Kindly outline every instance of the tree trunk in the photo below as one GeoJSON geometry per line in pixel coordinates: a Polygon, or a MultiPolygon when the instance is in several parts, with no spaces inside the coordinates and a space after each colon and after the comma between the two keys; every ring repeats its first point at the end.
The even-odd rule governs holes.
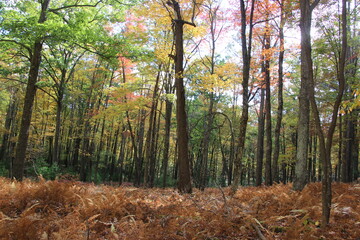
{"type": "MultiPolygon", "coordinates": [[[[41,56],[43,43],[43,39],[41,37],[36,39],[34,43],[30,60],[30,67],[24,102],[23,110],[21,120],[20,130],[17,144],[16,149],[16,153],[15,158],[13,164],[13,170],[12,177],[22,182],[24,172],[24,168],[26,155],[26,150],[28,142],[29,134],[29,130],[31,121],[33,104],[37,89],[36,84],[39,72],[39,69],[41,61],[41,56]]],[[[37,23],[41,24],[45,22],[50,0],[44,0],[41,4],[41,10],[40,17],[37,23]]]]}
{"type": "Polygon", "coordinates": [[[307,169],[308,152],[309,130],[310,106],[309,102],[308,89],[311,80],[312,74],[311,45],[311,38],[310,34],[311,26],[311,11],[310,0],[300,1],[301,19],[300,18],[301,37],[301,83],[299,97],[299,113],[298,128],[297,151],[296,157],[295,176],[293,187],[294,190],[300,191],[304,188],[307,183],[307,169]]]}
{"type": "Polygon", "coordinates": [[[178,158],[179,169],[178,184],[178,190],[182,193],[192,193],[191,178],[190,169],[189,148],[188,143],[189,139],[188,134],[187,117],[185,105],[185,93],[183,77],[184,72],[183,61],[184,54],[183,43],[183,28],[185,23],[182,19],[180,7],[178,1],[172,0],[172,6],[174,9],[176,17],[173,21],[175,27],[174,31],[175,39],[175,76],[176,98],[176,118],[177,124],[178,158]]]}
{"type": "MultiPolygon", "coordinates": [[[[331,162],[331,152],[333,136],[335,130],[338,113],[339,106],[340,106],[345,85],[345,68],[347,44],[347,33],[346,0],[342,0],[342,47],[339,59],[338,74],[337,79],[338,77],[339,87],[335,102],[334,102],[330,125],[326,134],[326,142],[325,139],[325,135],[322,128],[321,123],[319,111],[316,103],[315,94],[315,86],[312,71],[310,69],[310,78],[309,95],[314,117],[315,119],[316,129],[319,137],[320,147],[320,158],[322,162],[323,169],[322,190],[322,226],[325,227],[329,222],[331,206],[331,200],[332,196],[331,189],[331,169],[332,171],[331,162]]],[[[307,47],[307,51],[309,51],[308,60],[309,65],[312,70],[311,50],[310,44],[308,49],[307,47]]],[[[311,11],[310,16],[311,18],[311,11]]]]}
{"type": "Polygon", "coordinates": [[[204,135],[202,141],[202,146],[201,151],[202,149],[201,156],[202,160],[201,161],[199,181],[200,180],[199,186],[200,190],[204,190],[207,184],[208,174],[208,166],[209,148],[210,136],[212,128],[213,122],[213,112],[214,104],[213,93],[210,93],[209,101],[210,101],[205,124],[205,130],[204,135]]]}
{"type": "Polygon", "coordinates": [[[60,142],[61,126],[61,120],[62,104],[62,100],[63,96],[57,96],[59,97],[57,101],[56,118],[55,131],[54,144],[53,157],[52,155],[53,162],[54,164],[58,164],[59,162],[60,146],[60,142]]]}
{"type": "Polygon", "coordinates": [[[284,51],[284,27],[285,23],[284,10],[284,0],[282,0],[280,4],[281,6],[281,11],[280,22],[279,33],[280,47],[278,68],[278,104],[276,124],[274,132],[274,148],[272,168],[272,173],[273,181],[279,183],[279,165],[278,160],[279,162],[280,144],[280,134],[282,122],[283,110],[283,73],[284,51]]]}
{"type": "Polygon", "coordinates": [[[15,89],[12,94],[11,97],[10,102],[8,106],[6,115],[4,128],[5,130],[3,137],[2,144],[0,150],[0,162],[4,162],[6,167],[9,169],[11,163],[10,162],[8,158],[10,137],[12,136],[11,132],[12,126],[14,123],[17,111],[17,107],[18,103],[16,96],[15,96],[18,90],[19,89],[15,89]]]}
{"type": "Polygon", "coordinates": [[[251,56],[252,40],[253,20],[255,0],[252,1],[251,4],[249,22],[249,29],[247,35],[247,19],[246,15],[247,9],[244,0],[240,0],[241,16],[241,30],[242,52],[243,67],[242,70],[243,74],[242,83],[243,90],[242,91],[242,112],[240,120],[240,128],[238,144],[238,149],[236,157],[234,163],[234,180],[231,187],[233,195],[235,193],[238,187],[241,176],[241,171],[242,159],[244,151],[245,145],[246,134],[248,118],[249,100],[249,93],[248,84],[249,86],[251,56]]]}
{"type": "Polygon", "coordinates": [[[257,142],[256,163],[256,180],[255,184],[256,186],[260,186],[262,182],[263,159],[264,151],[264,116],[265,118],[264,111],[264,110],[265,89],[261,86],[260,98],[260,107],[258,117],[258,127],[257,142]]]}
{"type": "Polygon", "coordinates": [[[156,122],[157,114],[156,112],[158,104],[158,95],[160,78],[161,70],[162,66],[160,64],[153,92],[152,100],[152,104],[150,112],[148,130],[146,141],[146,154],[144,180],[144,184],[148,186],[149,187],[153,187],[154,185],[155,174],[156,156],[156,150],[155,146],[156,140],[156,131],[157,133],[156,122]]]}
{"type": "Polygon", "coordinates": [[[266,88],[265,113],[266,118],[265,131],[266,137],[265,160],[265,184],[268,186],[272,185],[271,159],[272,155],[272,141],[271,110],[271,100],[270,67],[270,57],[268,53],[270,49],[270,33],[269,24],[267,21],[265,29],[265,49],[266,55],[265,53],[264,72],[264,76],[266,88]]]}
{"type": "Polygon", "coordinates": [[[119,169],[119,184],[121,185],[123,181],[123,176],[125,156],[125,152],[127,136],[126,137],[125,127],[123,127],[121,135],[121,139],[120,150],[118,159],[119,169]]]}
{"type": "Polygon", "coordinates": [[[165,130],[163,156],[162,169],[163,167],[163,184],[162,182],[163,187],[166,187],[167,175],[168,167],[168,163],[170,144],[170,136],[171,124],[172,106],[172,102],[168,100],[166,100],[166,104],[165,121],[165,130]]]}

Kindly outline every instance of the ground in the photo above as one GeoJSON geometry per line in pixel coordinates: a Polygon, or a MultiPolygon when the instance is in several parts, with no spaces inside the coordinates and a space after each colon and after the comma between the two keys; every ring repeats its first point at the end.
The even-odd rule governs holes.
{"type": "Polygon", "coordinates": [[[174,189],[140,189],[132,187],[117,187],[89,184],[72,181],[32,181],[14,182],[0,177],[0,239],[26,240],[69,239],[127,239],[131,240],[144,239],[152,240],[157,239],[252,239],[360,239],[360,185],[333,183],[333,200],[330,224],[325,227],[321,227],[321,183],[311,183],[301,192],[293,192],[290,185],[279,184],[269,187],[241,187],[234,196],[230,196],[230,189],[212,188],[203,192],[195,190],[193,194],[181,195],[174,189]]]}

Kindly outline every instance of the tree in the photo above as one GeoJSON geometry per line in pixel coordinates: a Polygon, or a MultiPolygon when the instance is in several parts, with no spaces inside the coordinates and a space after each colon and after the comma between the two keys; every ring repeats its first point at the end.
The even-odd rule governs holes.
{"type": "Polygon", "coordinates": [[[302,190],[305,186],[307,182],[307,169],[308,151],[309,127],[310,109],[309,94],[308,96],[310,82],[313,80],[313,70],[311,54],[311,38],[310,34],[311,26],[311,18],[313,10],[319,2],[319,0],[317,0],[310,5],[310,0],[300,1],[301,19],[300,18],[301,37],[301,84],[299,96],[299,116],[298,129],[297,152],[297,160],[295,169],[294,190],[302,190]]]}
{"type": "MultiPolygon", "coordinates": [[[[324,227],[329,223],[331,204],[332,193],[331,192],[332,171],[331,162],[331,151],[334,132],[335,130],[339,107],[341,103],[345,85],[345,69],[347,46],[347,17],[346,0],[342,0],[341,28],[342,32],[341,36],[341,51],[339,57],[337,77],[339,87],[338,88],[337,95],[333,107],[330,124],[326,133],[324,131],[322,127],[319,111],[315,97],[315,88],[314,79],[311,72],[310,78],[309,95],[315,122],[317,134],[319,138],[320,156],[323,171],[322,182],[322,223],[324,227]]],[[[308,62],[312,68],[310,48],[306,48],[308,58],[308,62]]],[[[311,11],[315,7],[311,6],[311,11]]]]}
{"type": "MultiPolygon", "coordinates": [[[[207,14],[207,18],[210,24],[209,29],[210,41],[210,57],[206,56],[206,60],[204,64],[208,70],[210,80],[217,77],[215,74],[215,69],[216,61],[215,57],[216,43],[222,31],[222,26],[219,31],[218,27],[219,17],[219,5],[214,1],[209,1],[203,5],[207,14]]],[[[200,172],[199,181],[200,181],[199,186],[202,191],[207,186],[208,173],[208,166],[209,148],[211,132],[213,128],[214,116],[214,110],[216,107],[214,90],[210,90],[209,97],[209,105],[206,117],[205,125],[205,129],[202,140],[202,147],[200,172]]]]}
{"type": "MultiPolygon", "coordinates": [[[[18,138],[18,142],[16,148],[16,153],[15,158],[13,164],[13,170],[12,177],[20,181],[23,179],[24,167],[26,150],[28,141],[29,133],[29,129],[31,121],[32,111],[33,104],[36,92],[36,82],[38,77],[41,60],[41,56],[44,38],[44,34],[43,36],[35,38],[32,48],[28,48],[30,56],[30,65],[27,84],[21,121],[20,132],[18,138]]],[[[42,24],[46,21],[50,0],[45,0],[41,2],[41,10],[39,15],[38,23],[42,24]]]]}
{"type": "MultiPolygon", "coordinates": [[[[178,188],[181,193],[191,193],[192,191],[190,171],[190,164],[188,142],[188,135],[187,116],[185,108],[185,93],[183,76],[184,72],[184,65],[183,35],[184,25],[187,24],[191,25],[195,27],[196,25],[192,22],[185,21],[182,16],[181,9],[178,1],[173,0],[166,3],[173,8],[174,12],[174,18],[172,19],[174,26],[175,48],[175,74],[176,100],[176,115],[177,125],[178,157],[179,171],[178,188]]],[[[192,21],[194,20],[195,8],[197,6],[193,6],[193,12],[192,21]]]]}
{"type": "Polygon", "coordinates": [[[252,44],[253,22],[254,13],[255,5],[256,0],[248,1],[246,5],[244,0],[240,0],[241,27],[242,58],[243,63],[242,72],[242,113],[240,119],[240,129],[238,143],[238,148],[236,156],[234,163],[234,179],[232,185],[232,192],[235,193],[238,187],[240,181],[241,173],[241,163],[244,151],[245,146],[246,132],[248,119],[249,103],[249,88],[248,90],[250,75],[250,65],[252,44]],[[250,14],[248,19],[247,17],[247,10],[250,6],[250,14]],[[247,25],[248,21],[250,23],[247,25]]]}
{"type": "Polygon", "coordinates": [[[283,112],[283,74],[284,52],[285,52],[284,47],[284,36],[285,14],[285,2],[286,1],[282,0],[278,2],[280,9],[280,14],[279,35],[279,39],[280,43],[279,48],[278,76],[278,106],[277,113],[276,124],[274,132],[274,147],[272,167],[272,176],[274,182],[279,182],[279,166],[280,142],[280,134],[282,122],[283,112]]]}

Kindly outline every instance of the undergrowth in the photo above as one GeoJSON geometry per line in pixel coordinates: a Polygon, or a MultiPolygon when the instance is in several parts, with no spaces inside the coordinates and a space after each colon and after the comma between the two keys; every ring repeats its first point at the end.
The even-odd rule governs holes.
{"type": "Polygon", "coordinates": [[[290,185],[275,185],[271,187],[250,187],[242,188],[231,198],[229,189],[207,189],[203,192],[197,191],[190,195],[181,195],[172,189],[139,189],[131,187],[116,187],[88,184],[69,180],[47,181],[42,179],[37,182],[26,180],[22,182],[14,182],[0,177],[0,239],[43,240],[51,239],[58,240],[116,239],[261,239],[360,239],[360,186],[355,184],[334,184],[332,212],[330,225],[324,228],[320,227],[321,211],[321,187],[320,183],[310,184],[300,193],[292,191],[290,185]]]}

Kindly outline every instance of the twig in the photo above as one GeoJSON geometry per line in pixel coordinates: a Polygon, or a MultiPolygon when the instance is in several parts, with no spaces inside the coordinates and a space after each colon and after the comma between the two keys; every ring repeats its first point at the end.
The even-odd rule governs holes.
{"type": "Polygon", "coordinates": [[[224,202],[224,203],[223,207],[227,209],[228,209],[227,206],[228,208],[227,204],[227,200],[224,192],[221,186],[219,186],[221,185],[217,183],[217,182],[216,180],[216,184],[220,191],[221,191],[224,202]]]}
{"type": "Polygon", "coordinates": [[[252,226],[255,230],[261,240],[266,240],[265,236],[264,236],[258,226],[254,223],[251,224],[252,226]]]}

